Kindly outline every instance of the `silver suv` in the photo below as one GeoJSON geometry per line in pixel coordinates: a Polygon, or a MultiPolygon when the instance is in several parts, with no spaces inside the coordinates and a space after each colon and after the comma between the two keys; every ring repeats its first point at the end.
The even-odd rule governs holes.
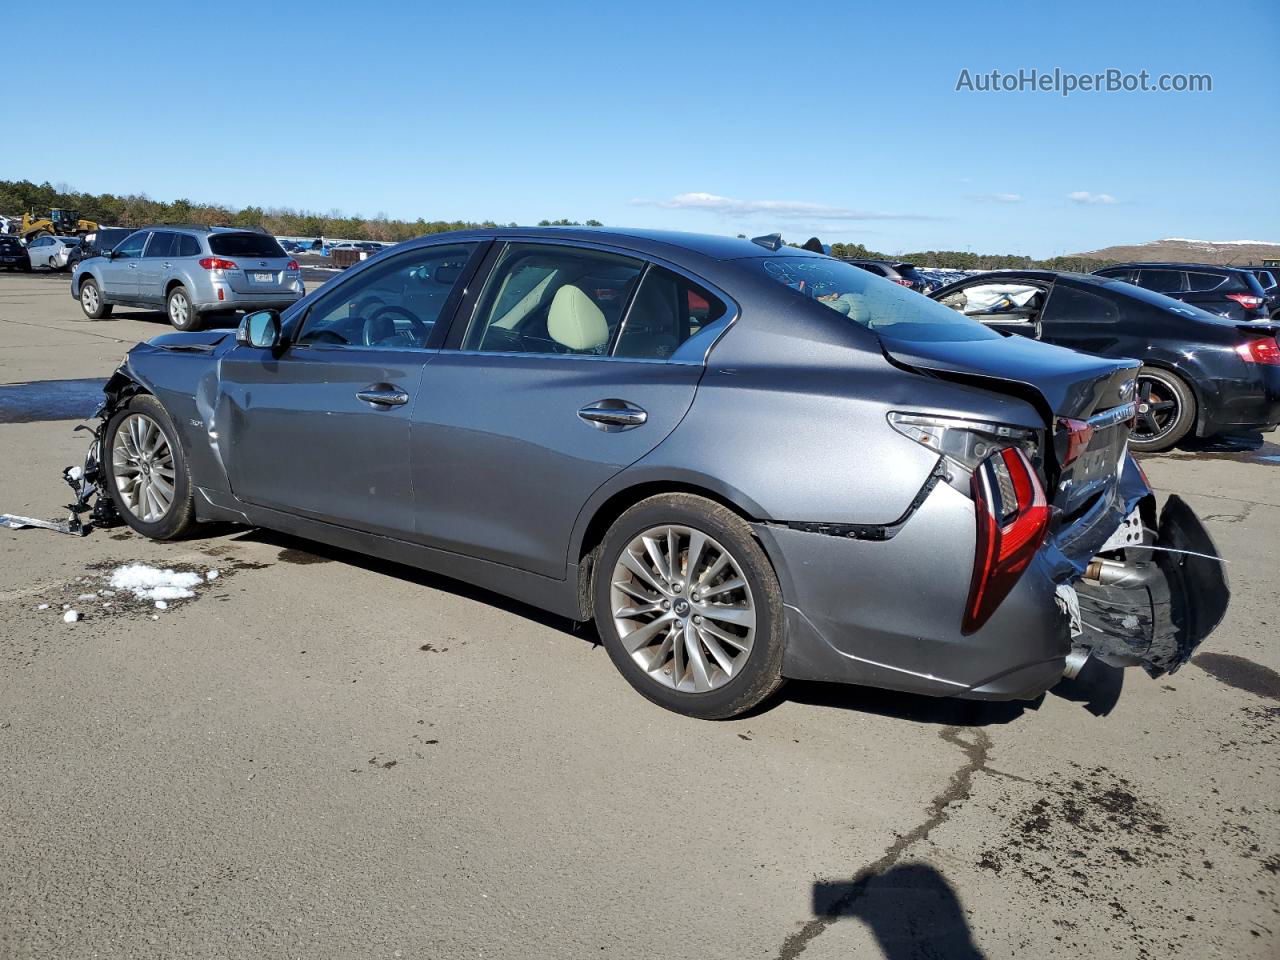
{"type": "Polygon", "coordinates": [[[239,310],[282,309],[306,294],[298,263],[284,252],[276,240],[266,233],[238,228],[158,226],[138,229],[104,255],[80,261],[71,280],[71,292],[91,320],[107,317],[116,305],[150,308],[164,307],[172,326],[181,331],[199,330],[208,317],[239,310]]]}

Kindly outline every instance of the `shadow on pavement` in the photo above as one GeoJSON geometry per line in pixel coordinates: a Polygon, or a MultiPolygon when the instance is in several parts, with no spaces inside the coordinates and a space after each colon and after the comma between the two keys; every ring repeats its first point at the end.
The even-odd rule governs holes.
{"type": "Polygon", "coordinates": [[[1110,714],[1118,702],[1123,688],[1125,669],[1113,667],[1091,658],[1074,679],[1062,679],[1049,693],[1069,701],[1082,703],[1085,709],[1095,716],[1104,717],[1110,714]]]}
{"type": "Polygon", "coordinates": [[[932,697],[862,686],[804,681],[792,681],[783,689],[782,697],[796,702],[875,714],[909,721],[947,726],[975,727],[1008,723],[1018,718],[1028,709],[1037,710],[1044,697],[1031,701],[987,701],[932,697]]]}
{"type": "Polygon", "coordinates": [[[984,955],[975,944],[958,897],[951,885],[935,868],[925,863],[907,863],[849,882],[818,882],[813,885],[812,900],[814,915],[824,918],[856,918],[866,924],[887,960],[917,960],[921,958],[944,958],[948,960],[983,960],[984,955]]]}

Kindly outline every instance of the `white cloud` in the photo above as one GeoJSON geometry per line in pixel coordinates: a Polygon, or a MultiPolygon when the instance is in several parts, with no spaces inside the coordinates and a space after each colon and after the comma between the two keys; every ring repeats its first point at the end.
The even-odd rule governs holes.
{"type": "Polygon", "coordinates": [[[754,200],[743,200],[702,192],[681,193],[664,201],[638,198],[631,201],[632,205],[653,206],[665,209],[697,210],[729,216],[766,216],[789,219],[823,220],[934,220],[939,218],[931,216],[867,211],[798,201],[754,200]]]}
{"type": "Polygon", "coordinates": [[[987,202],[1008,203],[1018,203],[1023,202],[1024,198],[1022,195],[1013,193],[990,193],[986,194],[971,195],[970,199],[987,202]]]}
{"type": "Polygon", "coordinates": [[[1115,204],[1119,201],[1113,196],[1105,193],[1094,193],[1087,191],[1076,191],[1067,194],[1067,198],[1079,204],[1100,205],[1106,205],[1115,204]]]}

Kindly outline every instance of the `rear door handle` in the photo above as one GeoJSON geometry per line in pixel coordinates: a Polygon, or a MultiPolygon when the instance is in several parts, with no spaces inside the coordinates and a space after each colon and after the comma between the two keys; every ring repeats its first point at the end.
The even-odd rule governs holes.
{"type": "Polygon", "coordinates": [[[368,403],[380,406],[398,406],[406,404],[410,398],[408,393],[396,386],[385,384],[373,384],[355,393],[357,398],[368,403]]]}
{"type": "Polygon", "coordinates": [[[647,420],[647,411],[624,400],[609,398],[585,406],[576,413],[579,418],[600,429],[613,431],[631,428],[644,424],[647,420]]]}

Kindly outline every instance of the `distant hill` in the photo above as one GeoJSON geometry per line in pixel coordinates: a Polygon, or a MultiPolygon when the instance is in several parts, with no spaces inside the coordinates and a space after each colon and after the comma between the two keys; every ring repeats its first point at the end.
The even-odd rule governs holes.
{"type": "Polygon", "coordinates": [[[1247,240],[1237,241],[1207,241],[1184,238],[1167,238],[1140,244],[1118,245],[1071,255],[1073,257],[1112,261],[1166,261],[1195,262],[1221,265],[1240,264],[1259,264],[1264,259],[1280,259],[1280,243],[1247,240]]]}

